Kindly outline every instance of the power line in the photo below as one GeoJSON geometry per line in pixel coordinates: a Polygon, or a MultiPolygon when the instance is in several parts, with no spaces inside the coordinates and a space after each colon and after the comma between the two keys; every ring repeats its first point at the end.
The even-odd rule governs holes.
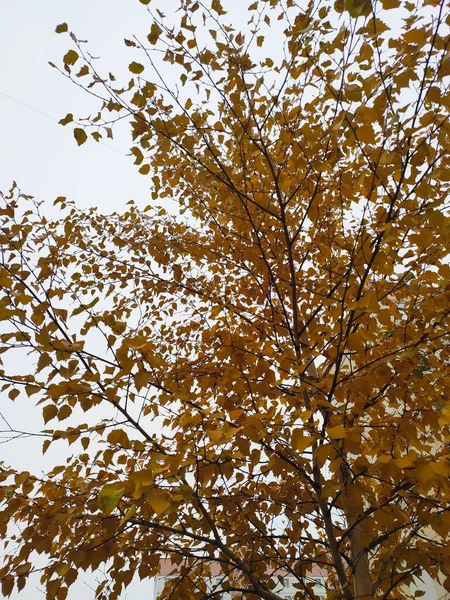
{"type": "MultiPolygon", "coordinates": [[[[1,91],[0,90],[0,95],[21,106],[54,122],[59,124],[59,121],[53,117],[25,103],[1,91]]],[[[107,148],[111,150],[124,156],[128,156],[128,155],[117,149],[105,143],[98,140],[97,144],[98,143],[107,148]]]]}

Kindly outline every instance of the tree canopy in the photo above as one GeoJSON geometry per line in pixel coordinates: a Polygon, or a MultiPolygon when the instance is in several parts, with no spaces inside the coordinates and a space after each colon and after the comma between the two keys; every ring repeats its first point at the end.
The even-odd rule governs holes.
{"type": "Polygon", "coordinates": [[[87,44],[64,22],[55,31],[69,38],[63,61],[51,65],[98,100],[98,113],[83,119],[69,113],[60,123],[72,126],[77,144],[112,136],[117,121],[130,120],[131,153],[140,174],[148,177],[151,194],[110,215],[80,208],[62,196],[54,201],[59,215],[13,185],[0,210],[0,340],[2,393],[25,407],[38,402],[45,420],[43,450],[73,443],[73,457],[44,476],[2,465],[0,534],[7,543],[1,575],[3,596],[24,587],[35,567],[35,551],[46,558],[41,572],[48,599],[65,600],[80,571],[104,567],[105,577],[96,590],[98,600],[116,599],[134,577],[155,577],[162,558],[170,558],[181,570],[164,597],[204,600],[221,596],[205,589],[204,577],[219,562],[223,587],[247,599],[280,600],[272,578],[281,570],[297,578],[296,600],[316,598],[308,575],[319,566],[327,575],[327,598],[411,598],[409,583],[426,571],[450,590],[449,508],[450,492],[450,279],[449,150],[450,2],[442,0],[310,0],[256,0],[240,18],[228,12],[228,2],[182,0],[178,11],[163,15],[164,3],[141,0],[149,25],[148,39],[124,39],[130,55],[128,80],[102,73],[87,44]]]}

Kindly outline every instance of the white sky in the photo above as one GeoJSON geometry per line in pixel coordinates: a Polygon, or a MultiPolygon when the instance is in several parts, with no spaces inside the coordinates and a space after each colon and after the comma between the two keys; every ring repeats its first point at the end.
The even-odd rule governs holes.
{"type": "MultiPolygon", "coordinates": [[[[17,0],[10,2],[4,0],[0,5],[0,92],[24,103],[58,121],[68,112],[84,116],[98,105],[84,92],[77,88],[48,65],[48,60],[60,64],[62,56],[72,45],[67,35],[53,33],[57,23],[66,22],[79,38],[89,40],[91,51],[104,59],[103,64],[115,70],[121,66],[123,70],[132,59],[123,44],[123,38],[134,33],[146,34],[148,20],[144,6],[136,0],[29,0],[17,0]]],[[[5,192],[14,178],[24,191],[38,198],[53,201],[57,196],[64,195],[76,201],[79,206],[95,206],[108,211],[118,209],[130,198],[148,203],[150,179],[139,175],[130,157],[124,156],[128,150],[126,132],[122,131],[121,139],[107,140],[107,144],[121,153],[90,141],[78,148],[69,127],[65,128],[0,94],[0,188],[5,192]]]]}

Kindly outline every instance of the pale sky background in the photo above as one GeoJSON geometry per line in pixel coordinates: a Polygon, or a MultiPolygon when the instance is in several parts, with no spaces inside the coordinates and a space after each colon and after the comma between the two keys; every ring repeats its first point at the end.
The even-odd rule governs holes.
{"type": "MultiPolygon", "coordinates": [[[[7,95],[58,121],[70,111],[83,117],[97,106],[87,94],[75,86],[48,65],[48,60],[60,64],[62,56],[72,45],[67,35],[56,35],[53,30],[58,23],[67,22],[80,39],[89,39],[91,52],[102,57],[102,64],[123,73],[131,59],[122,39],[134,33],[146,36],[148,19],[145,7],[136,0],[79,0],[72,2],[65,0],[3,0],[0,4],[0,93],[7,95]]],[[[77,147],[70,128],[62,126],[0,94],[0,189],[7,190],[13,178],[25,192],[52,202],[58,196],[63,195],[76,201],[79,206],[96,206],[107,211],[119,209],[131,198],[148,203],[150,179],[139,175],[130,157],[125,156],[128,150],[126,132],[123,127],[116,139],[107,141],[109,148],[90,140],[81,147],[77,147]]]]}
{"type": "MultiPolygon", "coordinates": [[[[135,0],[0,0],[0,190],[6,192],[14,179],[23,192],[48,201],[49,208],[57,196],[65,196],[81,207],[95,206],[105,212],[120,211],[129,199],[134,199],[142,208],[151,202],[150,192],[151,178],[140,175],[127,153],[130,145],[127,124],[115,129],[113,140],[105,140],[106,147],[90,140],[80,148],[76,145],[71,128],[58,125],[57,121],[70,112],[83,117],[97,109],[98,104],[48,65],[48,60],[60,64],[62,56],[72,46],[69,37],[53,33],[57,24],[67,22],[79,39],[88,39],[91,53],[102,56],[102,65],[115,73],[120,81],[127,80],[127,66],[135,56],[123,45],[123,39],[135,34],[143,38],[148,34],[149,19],[144,6],[135,0]]],[[[0,460],[18,468],[42,472],[47,467],[50,457],[43,459],[41,455],[42,440],[28,439],[0,445],[0,460]]],[[[14,428],[37,432],[42,425],[39,411],[16,401],[14,405],[4,395],[0,400],[1,410],[14,428]]],[[[81,574],[79,580],[69,591],[68,600],[94,599],[92,576],[81,574]]],[[[130,600],[152,599],[152,583],[131,584],[123,598],[130,600]]],[[[36,579],[19,594],[13,593],[12,599],[33,600],[46,597],[36,579]]],[[[249,3],[241,0],[223,0],[224,7],[238,10],[249,3]]],[[[167,0],[164,4],[167,13],[178,4],[175,0],[167,0]]],[[[267,53],[273,55],[276,48],[267,53]]]]}

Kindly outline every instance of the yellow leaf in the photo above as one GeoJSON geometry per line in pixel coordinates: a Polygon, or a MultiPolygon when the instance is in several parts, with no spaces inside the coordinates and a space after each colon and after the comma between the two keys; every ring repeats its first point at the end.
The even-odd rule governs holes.
{"type": "Polygon", "coordinates": [[[143,72],[144,70],[144,66],[141,64],[133,61],[128,67],[131,73],[135,74],[139,74],[143,72]]]}
{"type": "Polygon", "coordinates": [[[325,464],[326,460],[330,459],[333,452],[333,448],[331,444],[322,444],[317,450],[315,453],[315,458],[319,467],[321,467],[325,464]]]}
{"type": "Polygon", "coordinates": [[[154,485],[154,476],[153,472],[149,469],[143,469],[143,470],[135,472],[130,475],[130,479],[133,484],[134,482],[134,488],[133,499],[139,499],[142,495],[146,488],[154,485]]]}
{"type": "Polygon", "coordinates": [[[346,437],[347,433],[343,425],[337,425],[337,426],[326,429],[328,436],[334,439],[342,439],[346,437]]]}
{"type": "Polygon", "coordinates": [[[11,594],[14,587],[14,577],[10,575],[8,575],[2,579],[2,595],[5,597],[9,597],[11,594]]]}
{"type": "Polygon", "coordinates": [[[73,131],[74,136],[77,142],[78,146],[80,146],[85,143],[87,139],[87,135],[84,129],[79,128],[75,128],[73,131]]]}
{"type": "Polygon", "coordinates": [[[297,428],[293,430],[291,437],[291,444],[293,448],[299,452],[303,452],[310,446],[311,446],[314,440],[311,436],[304,436],[304,430],[297,428]]]}
{"type": "Polygon", "coordinates": [[[312,410],[304,410],[299,416],[302,421],[305,422],[310,419],[310,418],[312,415],[312,410]]]}
{"type": "Polygon", "coordinates": [[[64,64],[69,65],[74,65],[78,59],[80,57],[79,56],[77,52],[73,50],[69,50],[65,55],[63,58],[64,64]]]}
{"type": "Polygon", "coordinates": [[[121,483],[114,483],[105,485],[98,495],[97,502],[100,509],[104,515],[109,515],[117,506],[125,490],[125,489],[121,483]]]}
{"type": "Polygon", "coordinates": [[[180,484],[180,489],[181,495],[185,501],[186,502],[190,502],[194,494],[194,491],[189,485],[185,484],[180,484]]]}
{"type": "Polygon", "coordinates": [[[12,400],[14,401],[16,397],[20,395],[20,391],[17,389],[13,389],[8,393],[8,397],[12,400]]]}
{"type": "Polygon", "coordinates": [[[135,384],[138,390],[142,388],[146,387],[153,378],[152,372],[142,371],[137,372],[134,377],[135,381],[135,384]]]}
{"type": "Polygon", "coordinates": [[[38,361],[37,368],[38,371],[43,371],[41,370],[46,368],[44,367],[49,367],[53,362],[53,360],[51,356],[45,352],[43,352],[40,356],[38,361]]]}
{"type": "Polygon", "coordinates": [[[70,565],[66,563],[60,563],[56,568],[56,572],[62,577],[64,577],[70,569],[70,565]]]}
{"type": "Polygon", "coordinates": [[[244,414],[244,411],[241,409],[234,409],[230,411],[229,416],[230,414],[230,419],[234,421],[235,420],[240,419],[238,418],[244,414]]]}
{"type": "MultiPolygon", "coordinates": [[[[345,97],[351,102],[356,101],[360,101],[361,99],[362,92],[362,88],[356,84],[346,84],[344,88],[345,97]]],[[[358,130],[358,137],[359,135],[359,128],[358,130]]]]}
{"type": "Polygon", "coordinates": [[[15,312],[5,307],[0,307],[0,321],[7,320],[15,315],[15,312]]]}
{"type": "Polygon", "coordinates": [[[131,149],[131,153],[134,155],[136,160],[135,160],[134,164],[137,165],[141,164],[144,158],[144,156],[140,149],[136,147],[132,147],[131,149]]]}
{"type": "Polygon", "coordinates": [[[16,571],[17,575],[26,575],[30,570],[32,566],[31,563],[26,562],[18,566],[15,571],[16,571]]]}
{"type": "Polygon", "coordinates": [[[435,478],[435,473],[430,467],[428,463],[422,463],[417,466],[416,471],[416,475],[420,484],[426,487],[428,483],[435,478]]]}
{"type": "Polygon", "coordinates": [[[83,65],[80,69],[78,73],[75,75],[78,77],[82,77],[88,74],[89,74],[89,68],[87,65],[83,65]]]}
{"type": "Polygon", "coordinates": [[[381,454],[381,455],[377,457],[376,462],[378,463],[385,464],[389,462],[391,462],[392,458],[390,455],[386,454],[381,454]]]}
{"type": "Polygon", "coordinates": [[[39,386],[38,386],[30,384],[25,386],[25,390],[28,397],[29,397],[39,392],[40,390],[39,386]]]}
{"type": "Polygon", "coordinates": [[[151,28],[150,32],[147,37],[148,41],[154,46],[157,42],[162,32],[162,31],[158,24],[154,22],[151,26],[151,28]]]}
{"type": "Polygon", "coordinates": [[[63,406],[62,406],[58,413],[58,419],[59,421],[63,420],[67,418],[71,415],[72,411],[72,409],[69,405],[65,405],[63,406]]]}
{"type": "Polygon", "coordinates": [[[376,292],[366,292],[358,303],[358,308],[367,308],[370,312],[374,312],[378,311],[378,301],[376,292]]]}
{"type": "Polygon", "coordinates": [[[226,14],[224,10],[223,9],[221,2],[218,0],[212,0],[211,8],[220,15],[226,14]]]}
{"type": "Polygon", "coordinates": [[[147,175],[150,171],[150,166],[149,164],[145,164],[139,169],[139,173],[143,175],[147,175]]]}
{"type": "Polygon", "coordinates": [[[56,405],[55,404],[51,404],[46,406],[43,408],[43,414],[44,422],[46,423],[55,417],[58,413],[58,409],[56,405]]]}
{"type": "Polygon", "coordinates": [[[375,136],[373,128],[371,124],[366,124],[358,127],[356,134],[359,141],[368,144],[373,144],[375,141],[375,136]]]}
{"type": "Polygon", "coordinates": [[[164,495],[155,488],[147,493],[147,499],[150,506],[156,513],[159,517],[163,513],[169,508],[170,504],[168,500],[165,495],[164,495]]]}
{"type": "Polygon", "coordinates": [[[442,411],[442,415],[438,420],[440,426],[442,427],[446,425],[450,424],[450,402],[443,407],[442,411]]]}
{"type": "Polygon", "coordinates": [[[220,430],[206,430],[206,433],[210,439],[214,442],[217,442],[221,440],[223,435],[223,432],[220,430]]]}
{"type": "Polygon", "coordinates": [[[68,27],[67,23],[62,23],[58,25],[57,25],[55,29],[55,32],[59,34],[62,33],[66,32],[68,31],[68,27]]]}
{"type": "Polygon", "coordinates": [[[347,10],[352,17],[357,18],[361,16],[366,16],[370,15],[372,11],[372,7],[371,0],[345,0],[345,10],[347,10]]]}
{"type": "Polygon", "coordinates": [[[410,457],[406,456],[401,458],[393,460],[393,464],[394,464],[398,467],[403,469],[408,468],[413,468],[415,465],[414,461],[413,461],[410,457]]]}
{"type": "Polygon", "coordinates": [[[450,462],[444,459],[440,461],[432,463],[430,465],[433,472],[444,477],[448,477],[450,474],[450,462]]]}
{"type": "Polygon", "coordinates": [[[59,125],[60,124],[64,126],[73,121],[73,115],[72,113],[68,113],[64,118],[59,121],[59,125]]]}
{"type": "Polygon", "coordinates": [[[119,527],[120,527],[125,524],[128,520],[136,514],[136,505],[132,505],[126,512],[124,516],[122,518],[119,523],[119,527]]]}

